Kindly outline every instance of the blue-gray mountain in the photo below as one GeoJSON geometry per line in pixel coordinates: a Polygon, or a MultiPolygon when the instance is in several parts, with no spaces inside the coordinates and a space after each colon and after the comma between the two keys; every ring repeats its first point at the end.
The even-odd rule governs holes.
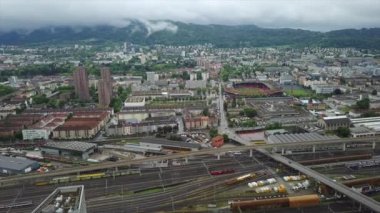
{"type": "Polygon", "coordinates": [[[149,45],[154,44],[177,45],[202,44],[207,43],[213,44],[217,47],[250,47],[281,46],[285,45],[295,47],[315,46],[328,47],[350,47],[374,49],[380,49],[380,28],[360,29],[349,29],[326,32],[318,32],[305,30],[284,28],[280,29],[275,29],[261,28],[254,25],[240,25],[236,26],[218,25],[208,25],[188,24],[180,22],[169,22],[177,27],[177,31],[168,30],[150,31],[146,24],[137,20],[133,20],[128,26],[122,28],[110,26],[80,27],[48,27],[35,30],[31,32],[15,31],[0,33],[0,44],[27,45],[31,44],[76,43],[80,41],[96,44],[100,44],[107,41],[120,42],[126,41],[138,44],[149,45]]]}

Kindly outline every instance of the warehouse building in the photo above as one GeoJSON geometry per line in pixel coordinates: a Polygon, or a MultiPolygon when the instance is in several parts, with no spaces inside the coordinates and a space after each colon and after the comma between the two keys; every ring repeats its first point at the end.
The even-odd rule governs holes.
{"type": "Polygon", "coordinates": [[[41,148],[42,153],[45,154],[57,156],[61,156],[78,157],[84,160],[88,159],[91,154],[94,153],[95,147],[96,149],[96,144],[83,142],[72,141],[70,141],[65,142],[48,142],[44,145],[41,148]]]}
{"type": "Polygon", "coordinates": [[[318,141],[326,141],[335,139],[339,139],[339,137],[335,136],[329,136],[321,135],[317,133],[299,133],[297,134],[275,134],[268,136],[267,141],[271,144],[277,144],[286,143],[299,142],[318,141]]]}
{"type": "Polygon", "coordinates": [[[31,160],[23,158],[8,157],[6,156],[0,155],[0,173],[5,174],[11,175],[14,174],[23,174],[28,173],[34,170],[39,168],[40,164],[36,161],[31,160]]]}

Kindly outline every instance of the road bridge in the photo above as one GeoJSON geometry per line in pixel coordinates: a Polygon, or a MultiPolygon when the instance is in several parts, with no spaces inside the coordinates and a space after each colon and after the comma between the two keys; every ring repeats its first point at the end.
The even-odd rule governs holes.
{"type": "Polygon", "coordinates": [[[328,177],[313,170],[296,162],[275,153],[270,153],[266,150],[262,149],[256,149],[266,155],[277,161],[294,169],[324,184],[354,200],[364,206],[376,212],[380,212],[380,203],[365,195],[359,192],[355,191],[339,182],[334,181],[328,177]]]}

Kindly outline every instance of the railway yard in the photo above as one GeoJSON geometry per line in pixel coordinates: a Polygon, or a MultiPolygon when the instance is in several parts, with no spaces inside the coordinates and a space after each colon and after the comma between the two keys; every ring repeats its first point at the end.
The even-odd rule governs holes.
{"type": "MultiPolygon", "coordinates": [[[[304,176],[297,171],[277,162],[257,151],[253,151],[252,158],[248,150],[239,152],[227,152],[219,157],[210,154],[198,155],[184,159],[166,160],[163,167],[147,168],[137,165],[119,168],[117,172],[109,170],[100,170],[75,175],[54,177],[49,180],[40,181],[14,186],[2,187],[0,197],[0,212],[30,212],[56,188],[60,186],[79,185],[84,185],[86,202],[88,212],[156,212],[161,211],[184,212],[205,212],[213,210],[220,212],[258,211],[273,212],[363,212],[367,211],[358,204],[326,187],[316,182],[310,177],[304,176]],[[281,205],[281,209],[272,207],[281,205]]],[[[373,150],[328,151],[312,153],[292,154],[285,157],[300,163],[303,163],[314,170],[348,186],[354,188],[362,193],[380,201],[380,179],[379,160],[380,148],[373,150]]]]}

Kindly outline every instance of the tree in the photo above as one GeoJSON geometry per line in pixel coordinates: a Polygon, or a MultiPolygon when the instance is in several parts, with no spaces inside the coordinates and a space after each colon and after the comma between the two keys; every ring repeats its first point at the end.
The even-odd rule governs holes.
{"type": "Polygon", "coordinates": [[[185,80],[190,80],[190,74],[186,71],[185,70],[182,74],[182,79],[185,80]]]}
{"type": "Polygon", "coordinates": [[[277,122],[276,122],[272,124],[268,124],[265,129],[268,130],[278,129],[282,128],[282,124],[277,122]]]}
{"type": "Polygon", "coordinates": [[[209,116],[210,112],[209,114],[209,108],[207,107],[205,107],[202,112],[202,115],[207,116],[209,116]]]}
{"type": "Polygon", "coordinates": [[[236,102],[236,98],[233,98],[232,101],[231,105],[234,109],[236,107],[237,103],[236,102]]]}
{"type": "Polygon", "coordinates": [[[255,109],[251,108],[245,108],[244,107],[243,112],[246,117],[252,118],[256,116],[257,115],[257,111],[255,109]]]}
{"type": "Polygon", "coordinates": [[[375,96],[377,95],[377,90],[374,90],[370,93],[375,96]]]}
{"type": "Polygon", "coordinates": [[[211,138],[212,138],[218,135],[218,130],[214,128],[212,128],[211,130],[210,128],[209,134],[211,138]]]}
{"type": "Polygon", "coordinates": [[[335,95],[340,95],[344,93],[338,88],[336,88],[333,93],[335,95]]]}
{"type": "Polygon", "coordinates": [[[346,127],[339,127],[336,131],[337,136],[342,137],[349,137],[350,135],[350,129],[346,127]]]}
{"type": "Polygon", "coordinates": [[[202,80],[202,73],[200,72],[195,73],[197,74],[197,80],[202,80]]]}
{"type": "Polygon", "coordinates": [[[223,136],[224,142],[228,142],[229,140],[229,136],[227,134],[223,134],[223,136]]]}
{"type": "Polygon", "coordinates": [[[49,98],[47,98],[45,94],[41,94],[43,95],[36,95],[32,97],[32,100],[34,104],[47,104],[49,102],[49,98]]]}
{"type": "Polygon", "coordinates": [[[228,106],[227,102],[224,102],[223,105],[224,111],[227,111],[228,106]]]}
{"type": "Polygon", "coordinates": [[[112,99],[110,105],[112,108],[113,106],[114,112],[118,112],[122,109],[123,105],[123,101],[118,97],[116,97],[112,99]]]}
{"type": "Polygon", "coordinates": [[[97,91],[94,85],[92,85],[89,90],[90,96],[91,96],[93,101],[96,102],[98,102],[98,96],[97,91]]]}
{"type": "Polygon", "coordinates": [[[364,99],[357,101],[356,106],[359,110],[360,109],[364,110],[369,109],[370,105],[369,99],[368,98],[364,98],[364,99]]]}

